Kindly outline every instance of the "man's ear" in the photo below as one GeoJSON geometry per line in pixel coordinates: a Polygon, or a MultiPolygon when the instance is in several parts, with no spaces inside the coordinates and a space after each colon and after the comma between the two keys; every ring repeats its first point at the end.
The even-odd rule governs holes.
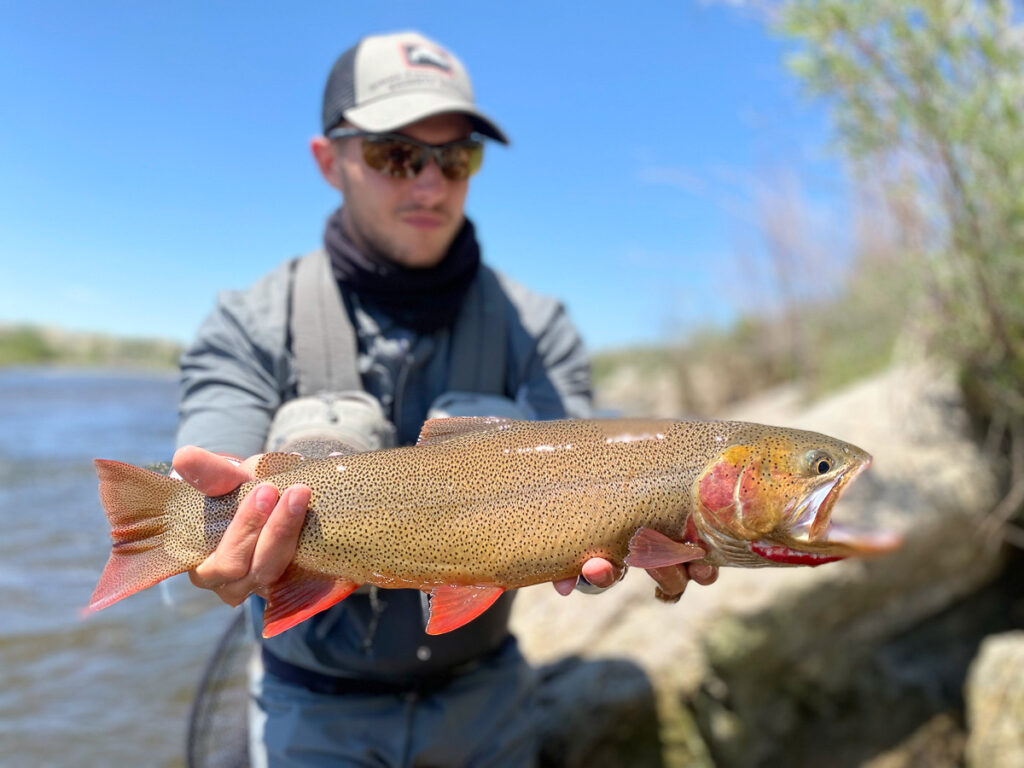
{"type": "Polygon", "coordinates": [[[340,153],[336,144],[324,136],[319,135],[310,140],[310,146],[314,159],[323,178],[330,185],[341,192],[341,174],[340,170],[341,160],[340,153]]]}

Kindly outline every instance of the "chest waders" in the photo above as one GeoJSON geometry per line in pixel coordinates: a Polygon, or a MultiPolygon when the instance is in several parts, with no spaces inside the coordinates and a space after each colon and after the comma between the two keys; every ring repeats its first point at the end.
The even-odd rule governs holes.
{"type": "MultiPolygon", "coordinates": [[[[298,396],[303,397],[320,393],[359,390],[363,389],[358,369],[358,351],[355,331],[350,320],[338,282],[334,278],[326,251],[319,249],[294,261],[293,286],[289,311],[290,327],[289,337],[298,379],[298,396]]],[[[451,361],[447,385],[447,391],[506,396],[507,334],[507,300],[493,271],[482,264],[468,290],[452,331],[451,361]]]]}
{"type": "MultiPolygon", "coordinates": [[[[324,249],[319,249],[294,260],[290,295],[288,339],[293,354],[298,398],[313,397],[327,393],[364,391],[358,365],[359,353],[356,330],[348,312],[346,290],[334,277],[328,255],[324,249]]],[[[452,330],[446,392],[506,397],[507,337],[507,300],[493,271],[481,265],[464,298],[452,330]]],[[[495,633],[504,630],[510,608],[510,596],[474,628],[464,631],[466,645],[477,646],[481,653],[493,648],[495,633]]],[[[268,659],[279,675],[309,687],[307,671],[293,665],[293,674],[288,674],[288,664],[276,664],[281,659],[268,659]]],[[[364,649],[368,652],[374,636],[379,615],[377,589],[371,586],[369,599],[375,614],[365,632],[364,649]]],[[[425,592],[420,597],[425,624],[427,612],[426,596],[425,592]]],[[[264,642],[264,653],[268,656],[268,644],[264,642]]],[[[333,681],[325,680],[324,685],[333,685],[333,681]]]]}
{"type": "MultiPolygon", "coordinates": [[[[358,367],[359,352],[356,332],[346,307],[347,301],[332,272],[327,252],[321,248],[292,261],[288,313],[288,344],[292,352],[297,380],[297,397],[312,397],[323,393],[364,391],[358,367]]],[[[189,768],[204,766],[247,766],[246,667],[250,650],[244,608],[238,611],[206,666],[190,713],[186,757],[189,768]]],[[[465,297],[452,331],[446,391],[507,397],[506,382],[508,349],[507,324],[508,300],[494,272],[482,264],[465,297]]],[[[335,683],[275,657],[272,662],[278,675],[311,688],[335,683]]],[[[505,625],[510,606],[492,607],[493,621],[505,625]]],[[[485,642],[494,635],[495,627],[486,630],[486,616],[474,622],[483,631],[479,638],[485,642]]]]}

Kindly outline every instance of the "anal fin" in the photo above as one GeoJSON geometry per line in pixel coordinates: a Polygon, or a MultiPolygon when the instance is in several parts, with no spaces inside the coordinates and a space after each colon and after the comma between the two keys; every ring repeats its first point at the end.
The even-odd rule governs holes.
{"type": "Polygon", "coordinates": [[[624,560],[627,565],[646,569],[652,569],[684,563],[703,558],[708,553],[701,547],[692,543],[676,541],[651,528],[642,527],[634,534],[629,543],[629,553],[624,560]]]}
{"type": "Polygon", "coordinates": [[[292,564],[269,590],[264,617],[263,637],[273,637],[348,597],[360,585],[345,579],[338,579],[301,568],[292,564]]]}
{"type": "Polygon", "coordinates": [[[431,593],[430,608],[430,616],[426,629],[426,634],[435,635],[447,633],[464,625],[481,615],[504,593],[505,588],[494,586],[473,586],[446,585],[433,588],[431,593]]]}

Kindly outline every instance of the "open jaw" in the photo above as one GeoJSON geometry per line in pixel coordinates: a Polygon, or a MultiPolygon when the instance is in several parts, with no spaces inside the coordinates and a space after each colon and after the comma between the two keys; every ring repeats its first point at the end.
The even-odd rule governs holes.
{"type": "Polygon", "coordinates": [[[794,522],[789,528],[774,535],[750,542],[750,551],[764,559],[777,564],[814,566],[855,556],[879,554],[898,548],[903,541],[896,533],[861,531],[834,525],[831,520],[832,511],[843,490],[871,464],[869,459],[860,465],[840,473],[811,491],[796,507],[794,522]]]}

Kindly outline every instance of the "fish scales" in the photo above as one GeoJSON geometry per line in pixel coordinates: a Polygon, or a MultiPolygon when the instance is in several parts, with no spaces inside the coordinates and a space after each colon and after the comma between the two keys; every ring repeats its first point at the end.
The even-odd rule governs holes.
{"type": "MultiPolygon", "coordinates": [[[[649,564],[651,557],[692,559],[696,550],[707,565],[818,564],[857,552],[858,542],[842,544],[827,540],[830,510],[842,488],[871,461],[868,455],[856,447],[819,434],[741,422],[607,419],[535,422],[480,419],[428,421],[418,446],[308,460],[278,455],[271,466],[290,466],[217,498],[206,497],[182,482],[150,492],[149,504],[165,492],[160,520],[162,569],[169,558],[181,572],[197,565],[214,550],[242,498],[263,481],[282,490],[299,483],[310,486],[311,498],[293,562],[296,568],[346,583],[429,589],[442,585],[513,588],[576,576],[589,558],[602,556],[621,566],[630,557],[649,564]],[[635,553],[635,536],[643,533],[658,555],[635,553]]],[[[97,462],[115,542],[109,570],[115,574],[117,549],[135,545],[118,539],[118,519],[131,517],[112,488],[131,467],[113,462],[97,462]]],[[[106,571],[92,603],[100,608],[130,593],[106,571]]]]}
{"type": "MultiPolygon", "coordinates": [[[[301,534],[295,561],[298,565],[360,582],[378,582],[503,584],[512,587],[573,575],[587,558],[600,555],[621,563],[626,554],[629,539],[638,527],[649,526],[670,536],[681,536],[692,503],[690,485],[720,439],[738,427],[727,422],[683,422],[640,420],[597,420],[593,421],[516,422],[503,429],[467,434],[441,443],[304,462],[302,467],[264,479],[282,490],[299,482],[312,488],[307,521],[301,534]]],[[[224,520],[237,501],[233,496],[217,516],[224,520]]],[[[240,489],[239,498],[256,485],[252,483],[240,489]]],[[[208,530],[217,539],[220,526],[208,530]]]]}

